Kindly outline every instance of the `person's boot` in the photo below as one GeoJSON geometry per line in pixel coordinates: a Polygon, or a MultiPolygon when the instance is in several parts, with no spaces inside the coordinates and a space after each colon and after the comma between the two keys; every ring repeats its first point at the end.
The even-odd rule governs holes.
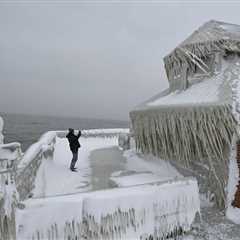
{"type": "Polygon", "coordinates": [[[75,168],[70,168],[71,171],[76,172],[77,172],[77,169],[75,168]]]}

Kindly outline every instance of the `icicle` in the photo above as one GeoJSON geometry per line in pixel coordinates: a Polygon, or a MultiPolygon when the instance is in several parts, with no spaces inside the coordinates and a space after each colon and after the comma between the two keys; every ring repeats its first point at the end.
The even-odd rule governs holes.
{"type": "Polygon", "coordinates": [[[222,207],[225,201],[224,196],[226,180],[226,170],[228,155],[228,147],[230,146],[232,137],[236,131],[237,123],[232,113],[231,106],[226,104],[220,105],[209,105],[198,107],[191,106],[185,107],[181,106],[175,108],[171,107],[171,111],[162,108],[151,110],[144,110],[132,111],[130,114],[134,131],[137,149],[144,153],[150,153],[166,160],[174,160],[186,167],[192,166],[193,160],[198,159],[199,162],[203,162],[207,159],[207,163],[212,172],[212,191],[215,192],[216,198],[220,207],[222,207]],[[222,167],[222,169],[216,169],[217,165],[222,167]],[[211,162],[219,162],[215,165],[211,162]]]}

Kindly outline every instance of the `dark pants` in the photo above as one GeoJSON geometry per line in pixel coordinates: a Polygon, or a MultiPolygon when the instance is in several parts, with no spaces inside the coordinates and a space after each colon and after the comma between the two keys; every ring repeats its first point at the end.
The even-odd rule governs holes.
{"type": "Polygon", "coordinates": [[[72,170],[74,168],[76,163],[78,159],[78,152],[72,152],[73,155],[70,167],[72,170]]]}

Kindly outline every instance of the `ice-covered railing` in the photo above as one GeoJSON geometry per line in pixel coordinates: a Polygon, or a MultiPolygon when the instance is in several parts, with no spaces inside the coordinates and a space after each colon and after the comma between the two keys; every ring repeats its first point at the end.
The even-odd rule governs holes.
{"type": "Polygon", "coordinates": [[[17,164],[21,157],[22,156],[21,147],[20,143],[14,142],[15,143],[1,144],[0,145],[0,174],[6,172],[10,171],[14,166],[15,165],[17,164]]]}
{"type": "Polygon", "coordinates": [[[21,156],[21,147],[20,143],[15,142],[13,143],[4,144],[3,140],[4,138],[4,137],[2,133],[3,129],[3,120],[0,116],[0,174],[6,174],[13,169],[14,165],[14,162],[19,160],[21,156]]]}
{"type": "Polygon", "coordinates": [[[42,161],[46,159],[51,159],[53,158],[55,142],[56,142],[56,132],[52,131],[50,131],[46,133],[39,139],[39,141],[31,145],[25,153],[22,158],[18,165],[16,180],[17,189],[19,193],[20,199],[22,200],[26,198],[31,195],[31,191],[33,190],[34,186],[35,179],[39,168],[42,161]]]}
{"type": "Polygon", "coordinates": [[[2,118],[1,117],[0,115],[0,144],[3,144],[3,140],[4,138],[2,133],[3,129],[3,127],[4,123],[2,118]]]}
{"type": "Polygon", "coordinates": [[[22,224],[19,228],[19,238],[24,239],[105,239],[150,239],[166,239],[171,236],[175,237],[181,233],[189,231],[193,222],[200,212],[200,207],[197,180],[190,178],[177,181],[172,181],[156,184],[148,184],[141,186],[114,189],[47,199],[39,200],[30,200],[29,204],[30,211],[22,213],[19,220],[22,224]],[[44,216],[44,221],[40,221],[42,216],[44,216]]]}
{"type": "MultiPolygon", "coordinates": [[[[82,130],[82,137],[113,137],[121,135],[119,134],[127,133],[125,134],[129,133],[129,129],[126,129],[119,128],[115,129],[98,129],[82,130]]],[[[65,137],[67,135],[68,131],[56,131],[58,137],[65,137]]]]}
{"type": "Polygon", "coordinates": [[[2,133],[3,127],[3,120],[0,116],[0,240],[16,239],[15,222],[15,210],[17,203],[18,198],[14,180],[17,162],[18,162],[21,156],[21,147],[19,143],[14,143],[4,144],[3,140],[4,138],[2,133]]]}

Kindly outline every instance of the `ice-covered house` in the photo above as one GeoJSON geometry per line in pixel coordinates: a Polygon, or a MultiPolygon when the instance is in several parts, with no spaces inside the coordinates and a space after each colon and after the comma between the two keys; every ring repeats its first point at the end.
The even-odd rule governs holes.
{"type": "Polygon", "coordinates": [[[238,183],[240,167],[240,143],[239,138],[240,106],[240,26],[212,20],[204,24],[164,58],[165,69],[169,83],[169,88],[135,108],[130,114],[137,149],[144,153],[152,153],[160,158],[172,161],[181,168],[186,168],[197,174],[205,184],[206,190],[214,194],[214,199],[219,207],[232,206],[240,207],[240,182],[238,183]]]}

